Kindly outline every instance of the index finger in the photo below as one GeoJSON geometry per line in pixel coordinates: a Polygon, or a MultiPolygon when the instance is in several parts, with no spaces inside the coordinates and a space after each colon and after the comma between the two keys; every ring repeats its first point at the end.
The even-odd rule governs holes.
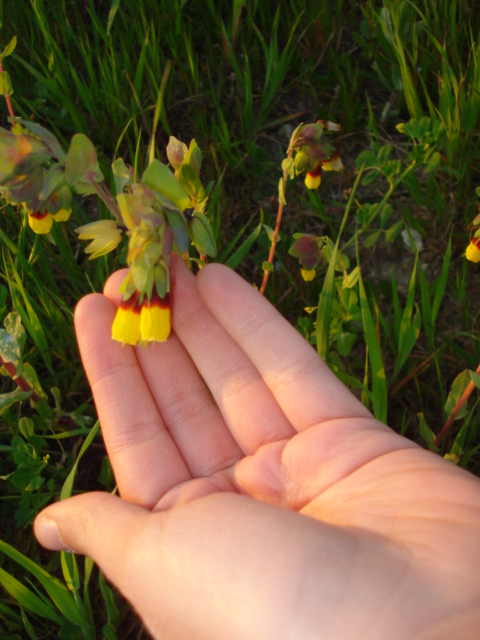
{"type": "Polygon", "coordinates": [[[301,431],[319,423],[340,418],[372,418],[371,414],[331,371],[312,347],[263,296],[234,272],[221,264],[211,264],[202,269],[197,276],[197,288],[205,303],[220,323],[245,352],[258,370],[286,416],[297,431],[301,431]]]}

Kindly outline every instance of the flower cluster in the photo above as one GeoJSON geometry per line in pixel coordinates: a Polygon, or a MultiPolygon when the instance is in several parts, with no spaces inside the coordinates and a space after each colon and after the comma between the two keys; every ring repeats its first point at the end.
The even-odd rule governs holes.
{"type": "Polygon", "coordinates": [[[340,126],[329,121],[320,120],[313,124],[301,125],[295,131],[292,137],[291,146],[295,149],[296,153],[294,162],[297,175],[306,170],[305,184],[308,189],[316,189],[321,185],[322,171],[339,171],[343,169],[343,164],[341,160],[340,155],[332,145],[323,138],[323,132],[326,131],[340,132],[340,126]]]}
{"type": "MultiPolygon", "coordinates": [[[[195,245],[200,254],[214,256],[216,252],[215,240],[205,210],[211,185],[204,189],[198,175],[201,166],[202,154],[193,139],[189,147],[172,136],[167,149],[167,155],[176,173],[155,158],[144,172],[139,182],[134,182],[132,173],[120,159],[114,162],[113,169],[116,182],[118,213],[125,227],[128,238],[128,249],[127,262],[130,270],[120,289],[122,297],[112,328],[112,338],[124,344],[132,345],[166,341],[170,333],[170,298],[172,250],[187,256],[191,241],[195,245]]],[[[122,230],[114,220],[101,220],[76,229],[80,239],[91,240],[85,251],[93,258],[103,255],[117,247],[122,238],[122,230]]]]}
{"type": "Polygon", "coordinates": [[[20,120],[10,131],[0,128],[0,193],[8,204],[21,205],[28,217],[29,226],[37,233],[44,234],[50,231],[54,220],[61,222],[69,219],[71,211],[72,192],[66,181],[64,163],[55,161],[59,159],[56,153],[60,147],[55,148],[56,139],[50,133],[48,139],[50,146],[38,135],[34,132],[36,128],[40,133],[46,131],[37,125],[20,120]],[[29,131],[27,126],[34,130],[29,131]]]}

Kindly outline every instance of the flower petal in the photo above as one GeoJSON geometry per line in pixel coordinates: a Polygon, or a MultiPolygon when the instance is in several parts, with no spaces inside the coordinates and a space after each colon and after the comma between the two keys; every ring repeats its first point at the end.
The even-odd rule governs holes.
{"type": "Polygon", "coordinates": [[[476,263],[480,262],[480,238],[473,238],[467,248],[465,255],[468,260],[476,263]]]}
{"type": "Polygon", "coordinates": [[[301,272],[302,278],[307,282],[312,281],[315,277],[316,273],[316,269],[303,269],[302,267],[301,272]]]}
{"type": "Polygon", "coordinates": [[[343,168],[343,164],[341,159],[339,153],[335,153],[326,161],[322,163],[322,168],[326,171],[341,171],[343,168]]]}
{"type": "Polygon", "coordinates": [[[142,307],[140,325],[141,336],[142,340],[149,342],[154,341],[162,342],[166,341],[171,331],[170,312],[170,299],[168,293],[164,298],[160,298],[154,288],[150,301],[145,297],[142,307]]]}
{"type": "Polygon", "coordinates": [[[122,300],[116,314],[112,328],[112,338],[124,344],[136,345],[141,339],[140,323],[141,311],[141,306],[139,303],[139,293],[136,292],[126,300],[122,300]]]}
{"type": "Polygon", "coordinates": [[[308,189],[312,190],[316,189],[320,186],[321,182],[321,178],[322,172],[321,167],[307,173],[305,180],[305,184],[308,189]]]}
{"type": "Polygon", "coordinates": [[[43,213],[37,212],[32,213],[28,213],[28,221],[30,226],[35,233],[40,234],[45,234],[50,232],[53,223],[53,219],[50,213],[47,212],[43,213]]]}
{"type": "Polygon", "coordinates": [[[71,213],[71,209],[60,209],[60,210],[53,214],[51,214],[56,221],[59,222],[63,222],[67,221],[70,217],[71,213]]]}

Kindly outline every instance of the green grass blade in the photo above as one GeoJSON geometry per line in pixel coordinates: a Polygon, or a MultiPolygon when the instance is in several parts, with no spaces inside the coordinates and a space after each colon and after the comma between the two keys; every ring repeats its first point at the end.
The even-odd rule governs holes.
{"type": "Polygon", "coordinates": [[[414,307],[414,301],[416,286],[416,270],[418,262],[418,251],[412,272],[407,293],[407,297],[398,333],[398,351],[394,374],[395,377],[404,365],[411,351],[417,340],[420,331],[421,319],[419,312],[415,305],[416,310],[415,314],[413,313],[414,307]]]}
{"type": "Polygon", "coordinates": [[[43,618],[45,618],[59,625],[62,625],[62,619],[57,614],[53,608],[47,605],[32,591],[3,569],[0,567],[0,582],[5,589],[22,607],[43,618]]]}
{"type": "Polygon", "coordinates": [[[74,480],[78,466],[80,460],[90,445],[99,430],[100,424],[98,420],[97,421],[90,431],[81,448],[75,463],[72,468],[63,485],[62,490],[60,495],[60,499],[63,500],[71,496],[72,495],[73,485],[74,480]]]}
{"type": "Polygon", "coordinates": [[[107,35],[109,36],[112,28],[113,22],[120,4],[120,0],[113,0],[111,6],[108,17],[107,28],[107,35]]]}
{"type": "MultiPolygon", "coordinates": [[[[248,253],[248,252],[259,236],[263,227],[263,211],[261,211],[261,219],[259,223],[240,246],[236,250],[232,255],[225,260],[224,258],[224,263],[231,268],[234,269],[239,265],[248,253]]],[[[239,234],[233,239],[236,240],[239,234]]]]}
{"type": "Polygon", "coordinates": [[[376,418],[382,422],[387,423],[388,398],[386,378],[385,373],[381,348],[377,336],[376,328],[367,298],[362,278],[360,273],[359,282],[359,297],[363,329],[369,356],[372,381],[372,398],[373,412],[376,418]]]}
{"type": "Polygon", "coordinates": [[[363,173],[363,165],[359,171],[352,189],[345,211],[334,248],[330,262],[320,295],[316,323],[316,339],[317,351],[324,361],[327,361],[328,355],[328,351],[330,324],[335,286],[335,267],[339,244],[341,235],[349,215],[354,199],[356,191],[363,173]]]}
{"type": "MultiPolygon", "coordinates": [[[[65,618],[74,624],[81,627],[86,626],[86,622],[65,585],[61,583],[58,579],[51,575],[40,566],[25,556],[13,547],[0,539],[0,551],[9,557],[20,565],[30,573],[38,580],[60,612],[65,618]]],[[[60,620],[55,612],[55,620],[60,620]]]]}
{"type": "Polygon", "coordinates": [[[432,323],[435,324],[440,308],[447,285],[449,269],[451,260],[451,243],[452,237],[451,234],[444,257],[444,260],[441,274],[436,287],[432,310],[432,323]]]}

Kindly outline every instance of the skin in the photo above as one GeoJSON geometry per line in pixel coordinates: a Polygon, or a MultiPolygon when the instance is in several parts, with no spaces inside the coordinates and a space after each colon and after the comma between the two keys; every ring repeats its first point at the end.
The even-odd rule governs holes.
{"type": "Polygon", "coordinates": [[[83,494],[45,508],[34,523],[38,541],[49,549],[66,549],[91,556],[136,609],[154,638],[176,639],[359,640],[479,640],[480,628],[480,480],[396,434],[376,420],[334,376],[312,348],[257,291],[226,267],[210,264],[195,278],[181,262],[177,264],[174,292],[173,334],[166,343],[136,349],[113,342],[110,333],[124,271],[111,276],[103,294],[89,295],[78,304],[75,320],[79,345],[121,497],[99,492],[83,494]]]}

